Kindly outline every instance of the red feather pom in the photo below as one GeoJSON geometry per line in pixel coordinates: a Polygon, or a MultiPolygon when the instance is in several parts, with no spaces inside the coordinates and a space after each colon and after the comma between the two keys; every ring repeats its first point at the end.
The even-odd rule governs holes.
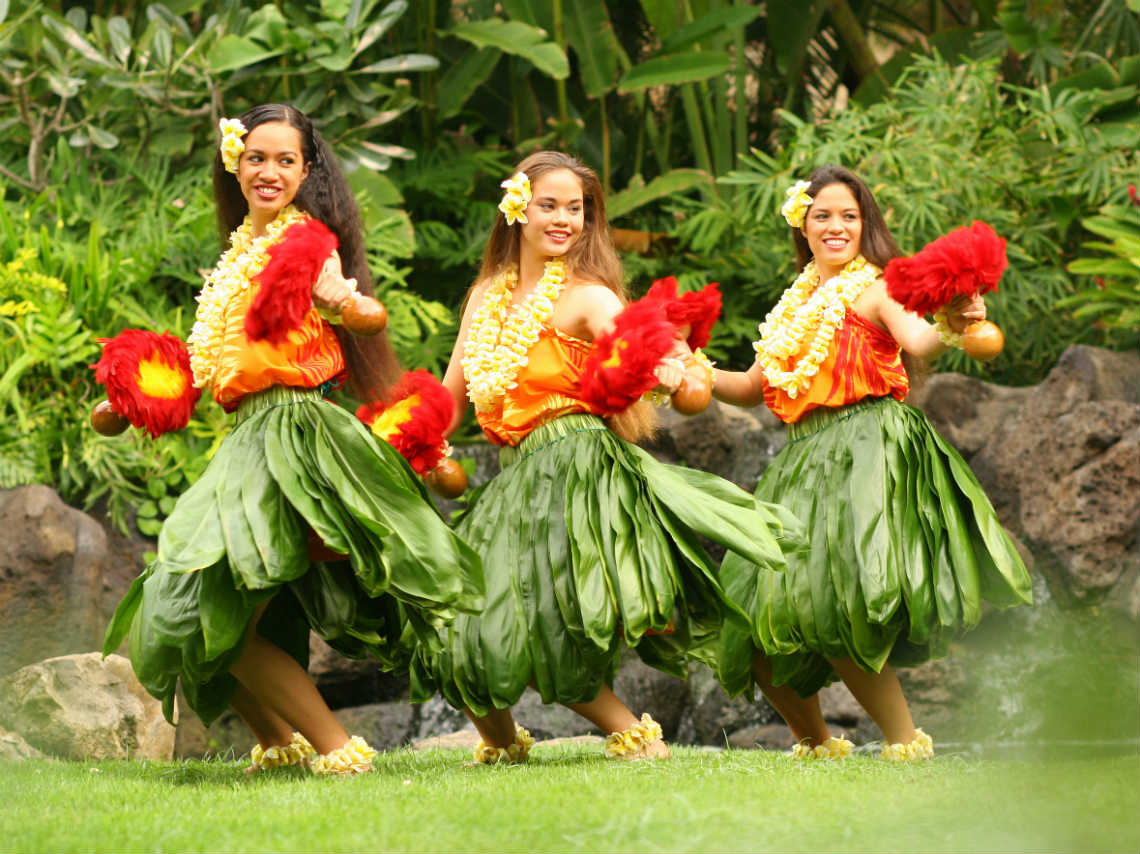
{"type": "Polygon", "coordinates": [[[325,262],[338,245],[337,236],[318,220],[310,219],[287,228],[280,240],[268,248],[269,261],[257,277],[259,287],[245,320],[245,330],[249,340],[268,340],[272,343],[280,343],[291,330],[298,328],[312,306],[311,292],[325,262]]]}
{"type": "Polygon", "coordinates": [[[894,259],[887,264],[884,275],[889,296],[908,310],[922,315],[933,313],[959,295],[982,294],[997,289],[998,281],[1008,264],[1005,251],[1006,241],[998,236],[988,224],[975,220],[969,227],[961,227],[933,241],[912,257],[894,259]]]}
{"type": "Polygon", "coordinates": [[[660,300],[645,298],[627,306],[615,320],[615,328],[597,339],[584,367],[580,382],[581,397],[586,402],[607,413],[620,412],[639,400],[642,395],[657,385],[654,370],[672,347],[675,328],[668,318],[660,300]]]}
{"type": "Polygon", "coordinates": [[[356,416],[369,425],[375,434],[393,446],[421,476],[432,470],[442,458],[445,447],[445,434],[454,416],[455,400],[449,391],[429,372],[422,370],[406,372],[383,401],[359,406],[356,416]]]}
{"type": "Polygon", "coordinates": [[[160,334],[143,330],[128,329],[111,339],[98,339],[104,346],[100,360],[93,367],[96,381],[104,385],[112,408],[135,426],[145,429],[153,437],[186,427],[202,391],[194,386],[188,351],[180,339],[168,333],[160,334]]]}
{"type": "Polygon", "coordinates": [[[690,331],[687,341],[688,346],[693,350],[706,346],[712,329],[720,315],[722,304],[722,298],[718,283],[711,283],[701,290],[677,294],[677,282],[675,277],[669,276],[655,281],[644,298],[660,301],[664,306],[667,318],[677,327],[689,325],[690,331]]]}

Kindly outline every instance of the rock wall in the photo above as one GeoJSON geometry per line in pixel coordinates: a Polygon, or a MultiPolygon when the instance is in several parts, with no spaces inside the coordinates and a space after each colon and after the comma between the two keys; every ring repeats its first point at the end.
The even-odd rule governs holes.
{"type": "MultiPolygon", "coordinates": [[[[1039,579],[1040,595],[1072,608],[1109,608],[1140,622],[1140,562],[1137,539],[1140,500],[1140,355],[1076,346],[1067,351],[1046,380],[1034,388],[1005,388],[954,374],[933,375],[911,398],[972,466],[1039,579]]],[[[0,492],[0,653],[0,677],[46,658],[98,650],[109,613],[143,563],[142,553],[154,544],[125,538],[62,503],[48,486],[32,486],[0,492]]],[[[685,682],[650,669],[630,654],[614,687],[636,712],[651,711],[661,722],[668,738],[682,743],[785,748],[791,735],[764,701],[726,697],[706,668],[694,665],[685,682]]],[[[351,731],[363,734],[379,746],[392,747],[464,728],[467,719],[438,699],[418,707],[406,703],[406,679],[382,673],[370,663],[344,660],[314,638],[311,669],[324,695],[351,731]]],[[[715,472],[750,491],[785,440],[782,425],[762,407],[745,410],[714,404],[706,413],[687,419],[663,409],[663,429],[648,448],[660,458],[715,472]]],[[[917,720],[950,726],[971,694],[962,654],[900,673],[917,720]]],[[[207,730],[195,718],[181,721],[172,749],[177,756],[241,755],[252,743],[242,723],[230,714],[207,730]]],[[[0,738],[6,755],[93,755],[93,740],[70,746],[26,731],[73,724],[14,724],[13,704],[0,696],[0,738]]],[[[545,706],[529,691],[517,708],[518,716],[538,738],[590,732],[590,725],[566,709],[545,706]]],[[[877,739],[878,733],[843,685],[833,685],[822,694],[825,717],[860,741],[877,739]]],[[[473,486],[497,472],[496,449],[481,444],[458,447],[457,454],[477,461],[473,486]]],[[[52,680],[74,680],[96,696],[107,690],[108,676],[79,679],[79,664],[55,665],[52,680]]],[[[137,752],[137,736],[103,736],[137,752]]],[[[16,682],[3,681],[1,691],[12,697],[16,682]]],[[[445,513],[459,505],[442,502],[445,513]]]]}

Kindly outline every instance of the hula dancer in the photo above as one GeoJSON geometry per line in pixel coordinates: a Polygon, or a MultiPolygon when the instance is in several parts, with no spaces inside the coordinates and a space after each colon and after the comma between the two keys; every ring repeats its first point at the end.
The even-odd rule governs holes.
{"type": "Polygon", "coordinates": [[[686,652],[718,633],[725,605],[715,566],[699,543],[702,535],[765,567],[782,570],[787,515],[712,475],[659,463],[631,442],[651,429],[652,409],[638,400],[655,386],[674,391],[683,380],[683,365],[662,362],[678,333],[661,302],[647,299],[626,307],[619,260],[609,238],[602,189],[595,173],[567,154],[543,150],[526,158],[508,182],[477,281],[468,294],[458,337],[444,381],[463,409],[470,398],[486,437],[501,447],[502,472],[480,490],[455,529],[482,557],[487,581],[487,607],[479,616],[461,616],[443,632],[444,652],[418,651],[413,663],[413,700],[427,700],[436,690],[473,720],[483,739],[474,754],[481,763],[525,760],[533,739],[513,721],[510,709],[530,684],[546,702],[563,703],[607,733],[606,755],[630,759],[668,757],[660,726],[646,714],[639,720],[610,688],[624,646],[632,646],[652,666],[684,676],[686,652]]]}
{"type": "Polygon", "coordinates": [[[234,425],[199,480],[181,497],[160,532],[157,559],[134,581],[107,630],[104,653],[113,652],[129,632],[135,673],[172,719],[178,681],[191,708],[208,724],[231,703],[257,736],[253,768],[305,762],[317,773],[349,774],[370,770],[375,751],[339,726],[306,671],[310,628],[345,655],[377,658],[387,669],[407,666],[406,628],[429,638],[460,609],[478,608],[482,604],[479,560],[446,526],[426,496],[423,485],[396,450],[374,438],[355,416],[322,397],[346,377],[359,398],[371,402],[387,392],[399,369],[385,334],[356,338],[325,318],[374,334],[384,323],[380,305],[359,295],[371,293],[358,208],[328,146],[306,117],[291,106],[272,104],[253,108],[236,120],[222,120],[222,143],[213,168],[217,214],[225,251],[203,287],[182,367],[146,346],[148,333],[129,330],[106,344],[96,377],[107,385],[113,409],[154,433],[180,425],[160,416],[173,401],[181,403],[183,427],[200,389],[208,389],[226,410],[235,413],[234,425]]]}
{"type": "Polygon", "coordinates": [[[751,617],[750,624],[726,624],[719,655],[719,678],[730,693],[741,693],[755,682],[794,731],[797,756],[842,758],[852,750],[850,741],[831,737],[820,713],[817,690],[840,677],[883,732],[885,759],[914,759],[933,755],[932,739],[914,725],[893,666],[911,665],[945,654],[952,639],[979,622],[983,599],[1000,608],[1031,602],[1028,572],[972,473],[956,451],[937,435],[921,412],[903,403],[910,384],[900,352],[930,360],[958,343],[968,322],[985,318],[985,306],[977,291],[994,286],[1004,266],[1004,244],[994,237],[936,275],[970,281],[967,292],[950,299],[933,326],[892,298],[880,272],[899,252],[868,187],[849,169],[826,165],[790,189],[782,211],[793,231],[801,273],[760,326],[756,363],[746,372],[716,371],[714,394],[719,400],[751,407],[763,400],[788,426],[789,443],[766,471],[755,493],[759,499],[782,503],[807,526],[811,551],[789,558],[789,570],[781,575],[730,554],[723,563],[721,579],[731,596],[751,617]]]}

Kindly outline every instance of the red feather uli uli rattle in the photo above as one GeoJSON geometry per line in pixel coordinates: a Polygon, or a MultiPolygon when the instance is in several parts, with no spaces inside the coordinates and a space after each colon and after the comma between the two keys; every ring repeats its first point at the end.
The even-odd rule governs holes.
{"type": "MultiPolygon", "coordinates": [[[[975,221],[968,227],[960,227],[933,241],[912,257],[892,259],[883,272],[889,296],[908,310],[921,315],[932,314],[944,338],[954,336],[945,323],[944,307],[956,297],[962,295],[971,296],[997,290],[997,284],[1008,263],[1005,250],[1006,243],[987,223],[975,221]]],[[[1004,335],[992,321],[973,321],[960,335],[960,347],[973,358],[988,361],[996,357],[1004,347],[1004,335]]]]}

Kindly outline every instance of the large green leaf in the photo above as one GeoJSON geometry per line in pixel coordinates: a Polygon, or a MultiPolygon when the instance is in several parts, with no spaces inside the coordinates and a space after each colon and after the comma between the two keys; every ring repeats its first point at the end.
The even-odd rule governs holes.
{"type": "MultiPolygon", "coordinates": [[[[396,0],[388,4],[368,26],[364,32],[354,52],[358,54],[366,49],[378,39],[385,34],[396,21],[407,9],[407,2],[403,0],[396,0]]],[[[346,21],[346,26],[355,27],[355,19],[350,11],[349,17],[346,21]]]]}
{"type": "Polygon", "coordinates": [[[502,54],[499,50],[492,48],[472,48],[450,67],[438,82],[436,90],[436,105],[441,118],[448,118],[457,114],[477,88],[485,82],[496,66],[502,54]]]}
{"type": "Polygon", "coordinates": [[[659,38],[665,39],[669,37],[683,25],[683,6],[675,0],[641,0],[642,9],[659,38]]]}
{"type": "Polygon", "coordinates": [[[607,203],[607,214],[610,219],[616,219],[650,202],[688,190],[701,185],[711,185],[713,180],[710,174],[702,170],[694,169],[674,169],[653,179],[649,184],[629,187],[625,190],[613,195],[607,203]]]}
{"type": "Polygon", "coordinates": [[[728,33],[735,29],[743,27],[755,20],[761,13],[761,9],[753,6],[729,7],[717,10],[703,16],[680,29],[663,41],[660,52],[664,54],[677,52],[713,35],[728,33]]]}
{"type": "Polygon", "coordinates": [[[564,52],[559,46],[548,40],[548,35],[544,30],[516,21],[504,21],[497,19],[462,22],[444,33],[463,39],[479,47],[492,47],[528,60],[542,72],[557,79],[565,79],[569,74],[569,64],[564,52]]]}
{"type": "Polygon", "coordinates": [[[385,174],[365,169],[358,169],[347,176],[348,181],[355,193],[363,194],[370,203],[377,207],[397,206],[403,203],[403,198],[397,186],[385,174]]]}
{"type": "Polygon", "coordinates": [[[619,68],[628,66],[629,62],[615,34],[603,0],[574,0],[564,6],[564,22],[566,35],[578,58],[578,69],[586,94],[592,97],[599,97],[612,89],[616,82],[619,68]]]}
{"type": "Polygon", "coordinates": [[[806,0],[798,4],[788,2],[768,4],[767,23],[768,42],[776,53],[778,69],[789,79],[798,77],[804,65],[809,44],[816,36],[820,21],[828,5],[828,0],[806,0]]]}
{"type": "Polygon", "coordinates": [[[105,57],[88,42],[82,34],[67,24],[50,15],[43,15],[40,20],[46,28],[50,30],[66,44],[89,61],[107,68],[115,68],[115,64],[105,57]]]}
{"type": "Polygon", "coordinates": [[[730,56],[720,51],[703,51],[654,58],[635,66],[621,78],[618,87],[620,93],[627,93],[656,86],[675,85],[707,79],[727,72],[731,66],[730,56]]]}
{"type": "Polygon", "coordinates": [[[220,73],[250,66],[266,59],[283,53],[283,49],[270,49],[264,48],[245,38],[231,34],[222,37],[210,50],[207,56],[207,63],[211,73],[220,73]]]}
{"type": "Polygon", "coordinates": [[[424,54],[404,54],[398,56],[390,57],[367,66],[359,70],[360,73],[389,73],[434,70],[440,66],[437,58],[424,54]]]}

